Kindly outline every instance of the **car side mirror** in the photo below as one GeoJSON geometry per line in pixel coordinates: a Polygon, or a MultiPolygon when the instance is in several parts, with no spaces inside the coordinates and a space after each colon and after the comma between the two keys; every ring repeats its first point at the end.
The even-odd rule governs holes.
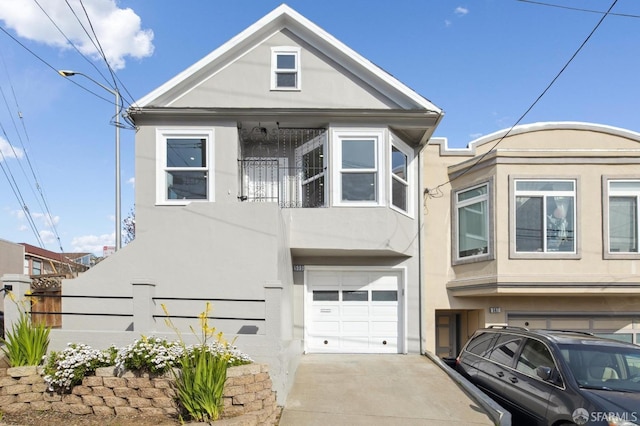
{"type": "Polygon", "coordinates": [[[544,366],[540,366],[536,368],[536,373],[538,377],[545,381],[551,381],[552,375],[552,369],[549,367],[544,366]]]}

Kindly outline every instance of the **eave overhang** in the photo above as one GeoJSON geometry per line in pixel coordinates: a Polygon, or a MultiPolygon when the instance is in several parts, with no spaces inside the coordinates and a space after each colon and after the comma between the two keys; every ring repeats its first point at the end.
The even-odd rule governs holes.
{"type": "Polygon", "coordinates": [[[228,108],[200,107],[196,108],[184,107],[133,107],[128,110],[128,115],[136,125],[151,124],[158,122],[172,123],[188,117],[195,120],[220,121],[232,121],[241,122],[245,120],[268,122],[277,122],[282,127],[292,127],[315,126],[331,124],[368,125],[386,125],[398,133],[407,142],[417,145],[423,145],[427,143],[443,116],[442,112],[419,109],[408,110],[402,109],[381,110],[377,109],[333,109],[311,108],[228,108]]]}
{"type": "Polygon", "coordinates": [[[513,296],[578,296],[587,297],[620,296],[640,295],[640,282],[521,282],[503,282],[493,281],[491,282],[473,282],[463,283],[449,282],[446,287],[449,294],[459,297],[513,296]]]}

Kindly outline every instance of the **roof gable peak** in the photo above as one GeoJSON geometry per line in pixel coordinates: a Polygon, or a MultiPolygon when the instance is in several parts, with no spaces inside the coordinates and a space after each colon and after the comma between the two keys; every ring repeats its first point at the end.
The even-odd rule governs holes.
{"type": "Polygon", "coordinates": [[[173,100],[173,95],[188,89],[189,82],[199,78],[206,78],[207,71],[213,66],[223,64],[232,57],[235,52],[241,52],[246,49],[250,49],[256,44],[273,34],[286,28],[303,40],[342,64],[348,64],[349,69],[372,86],[385,93],[394,93],[396,98],[403,99],[403,104],[412,109],[416,108],[442,114],[442,110],[403,84],[394,77],[351,49],[315,24],[287,5],[283,3],[240,33],[162,85],[134,103],[133,109],[170,104],[173,100]]]}

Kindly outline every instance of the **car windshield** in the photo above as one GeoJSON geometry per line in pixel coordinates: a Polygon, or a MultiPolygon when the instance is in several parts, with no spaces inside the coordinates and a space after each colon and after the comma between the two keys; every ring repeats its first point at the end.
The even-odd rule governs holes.
{"type": "Polygon", "coordinates": [[[561,352],[579,386],[583,388],[631,392],[640,392],[640,347],[637,348],[607,345],[595,345],[560,345],[561,352]]]}

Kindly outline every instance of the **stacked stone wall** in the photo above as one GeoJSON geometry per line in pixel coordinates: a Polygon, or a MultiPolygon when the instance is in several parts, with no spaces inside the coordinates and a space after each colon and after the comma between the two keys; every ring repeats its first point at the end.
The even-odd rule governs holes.
{"type": "MultiPolygon", "coordinates": [[[[158,376],[128,372],[117,374],[113,367],[97,368],[95,375],[84,378],[81,385],[74,386],[69,393],[62,393],[49,391],[40,367],[21,367],[9,368],[5,365],[0,367],[0,410],[7,413],[17,413],[29,411],[53,411],[80,415],[119,416],[144,415],[155,416],[162,415],[176,419],[178,412],[174,383],[171,375],[158,376]]],[[[224,406],[220,423],[250,425],[275,425],[280,414],[267,366],[259,363],[228,368],[223,397],[224,406]]]]}

